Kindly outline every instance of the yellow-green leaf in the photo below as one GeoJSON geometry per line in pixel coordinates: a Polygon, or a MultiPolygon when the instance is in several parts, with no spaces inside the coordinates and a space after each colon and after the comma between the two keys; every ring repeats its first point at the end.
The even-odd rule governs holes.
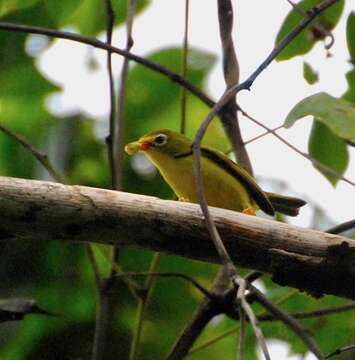
{"type": "Polygon", "coordinates": [[[305,62],[303,64],[303,75],[308,84],[312,85],[316,83],[319,79],[318,74],[312,67],[309,63],[305,62]]]}
{"type": "MultiPolygon", "coordinates": [[[[319,15],[314,23],[306,28],[278,55],[277,60],[287,60],[295,56],[304,54],[311,50],[317,41],[324,39],[326,31],[332,30],[338,22],[344,6],[344,0],[342,0],[337,2],[319,15]],[[315,26],[315,24],[319,24],[320,28],[324,28],[325,31],[319,31],[319,27],[315,26]]],[[[278,33],[276,40],[276,45],[305,17],[296,9],[292,9],[284,21],[278,33]]],[[[297,3],[297,7],[303,9],[305,12],[311,9],[316,5],[322,2],[321,0],[303,0],[297,3]]]]}
{"type": "MultiPolygon", "coordinates": [[[[344,140],[336,135],[325,125],[315,119],[313,123],[312,129],[308,144],[309,154],[311,156],[338,174],[343,175],[348,165],[349,157],[347,146],[344,140]]],[[[340,178],[330,172],[327,171],[323,168],[315,165],[315,168],[319,170],[331,183],[334,187],[340,178]]]]}
{"type": "Polygon", "coordinates": [[[346,34],[347,44],[350,55],[350,60],[354,66],[355,64],[355,12],[351,12],[348,17],[347,21],[346,30],[346,34]]]}
{"type": "Polygon", "coordinates": [[[297,104],[295,106],[288,115],[283,126],[289,128],[299,119],[309,115],[312,115],[325,125],[338,136],[344,139],[351,139],[355,138],[355,108],[354,104],[349,103],[345,100],[336,98],[326,93],[318,93],[304,99],[297,104]]]}

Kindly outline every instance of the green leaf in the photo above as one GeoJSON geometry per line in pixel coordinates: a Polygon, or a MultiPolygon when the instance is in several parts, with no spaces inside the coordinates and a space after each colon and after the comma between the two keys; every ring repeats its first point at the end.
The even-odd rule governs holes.
{"type": "Polygon", "coordinates": [[[297,104],[295,106],[288,115],[285,121],[284,126],[289,129],[297,120],[306,116],[311,115],[315,117],[338,136],[344,139],[351,139],[355,137],[355,106],[347,101],[333,97],[326,93],[318,93],[304,99],[297,104]]]}
{"type": "Polygon", "coordinates": [[[348,88],[347,90],[342,97],[345,100],[351,103],[355,103],[355,69],[350,71],[346,74],[347,84],[348,82],[348,88]]]}
{"type": "MultiPolygon", "coordinates": [[[[81,0],[81,3],[71,15],[65,18],[63,25],[72,25],[78,28],[80,33],[89,36],[97,35],[100,31],[104,31],[107,26],[107,17],[105,3],[101,0],[81,0]]],[[[121,24],[126,20],[127,10],[127,1],[117,0],[113,0],[112,5],[114,12],[115,25],[121,24]]],[[[138,0],[135,14],[137,14],[142,11],[149,4],[149,0],[138,0]]],[[[55,5],[58,1],[53,1],[55,5]]]]}
{"type": "Polygon", "coordinates": [[[347,44],[350,56],[350,60],[353,65],[355,65],[355,13],[351,12],[348,17],[347,21],[346,30],[346,34],[347,44]]]}
{"type": "Polygon", "coordinates": [[[13,12],[30,7],[36,3],[40,1],[41,0],[2,0],[0,3],[0,17],[2,17],[13,12]]]}
{"type": "MultiPolygon", "coordinates": [[[[314,24],[308,27],[304,30],[277,56],[277,60],[281,61],[283,60],[287,60],[295,56],[304,54],[311,50],[317,41],[324,39],[324,34],[318,30],[318,29],[314,24]]],[[[315,24],[318,24],[326,30],[332,30],[338,22],[344,6],[344,0],[341,0],[336,3],[318,16],[317,16],[315,24]]],[[[303,19],[303,15],[299,13],[298,9],[293,9],[287,16],[282,25],[278,33],[276,40],[276,45],[303,19]]],[[[306,11],[308,11],[321,2],[321,0],[303,0],[296,5],[306,11]]]]}
{"type": "Polygon", "coordinates": [[[313,69],[309,63],[305,62],[303,64],[303,74],[304,78],[307,82],[307,83],[311,85],[315,84],[319,80],[318,73],[313,69]]]}
{"type": "Polygon", "coordinates": [[[49,1],[45,1],[44,5],[46,6],[48,14],[56,25],[60,27],[67,25],[67,20],[71,15],[78,7],[82,2],[82,0],[63,0],[59,1],[51,0],[49,1]]]}
{"type": "MultiPolygon", "coordinates": [[[[340,175],[343,175],[348,165],[349,159],[348,149],[345,141],[336,135],[325,125],[315,119],[313,124],[308,146],[310,156],[311,156],[340,175]]],[[[315,165],[316,168],[330,181],[334,187],[340,178],[326,171],[322,168],[315,165]]]]}
{"type": "MultiPolygon", "coordinates": [[[[165,118],[162,123],[157,120],[157,116],[174,106],[179,110],[179,105],[181,88],[169,79],[153,71],[148,70],[141,65],[138,64],[133,66],[129,74],[127,84],[127,122],[136,124],[127,128],[129,132],[127,140],[132,141],[143,134],[156,128],[163,127],[169,127],[177,129],[178,124],[178,120],[173,121],[174,116],[166,114],[165,118]]],[[[187,79],[198,87],[202,87],[204,80],[214,63],[215,57],[206,52],[192,48],[189,50],[187,79]]],[[[148,59],[160,64],[177,73],[181,72],[181,49],[177,48],[166,48],[148,56],[148,59]]]]}

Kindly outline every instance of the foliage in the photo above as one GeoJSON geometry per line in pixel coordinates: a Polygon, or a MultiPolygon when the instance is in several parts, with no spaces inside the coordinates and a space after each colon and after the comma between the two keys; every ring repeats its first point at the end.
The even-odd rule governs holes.
{"type": "MultiPolygon", "coordinates": [[[[64,244],[53,239],[32,243],[14,242],[0,244],[1,257],[0,270],[2,281],[0,298],[21,297],[36,299],[39,307],[58,316],[28,313],[22,322],[0,323],[0,359],[46,359],[90,358],[93,339],[97,294],[93,273],[83,244],[64,244]]],[[[36,64],[41,52],[31,55],[27,47],[28,35],[0,31],[0,115],[1,123],[29,139],[37,147],[47,153],[54,164],[68,179],[69,183],[90,185],[108,188],[110,183],[106,144],[98,134],[99,119],[90,119],[79,113],[61,119],[49,112],[45,99],[60,88],[42,75],[36,64]]],[[[300,117],[311,115],[315,118],[309,146],[310,154],[340,174],[344,172],[348,164],[346,140],[354,139],[355,71],[353,67],[347,74],[348,89],[341,100],[326,94],[316,94],[301,101],[291,112],[286,121],[288,127],[300,117]]],[[[125,143],[154,128],[165,127],[178,130],[180,118],[180,87],[165,77],[139,65],[131,64],[127,87],[125,143]]],[[[196,290],[180,280],[163,279],[157,281],[148,309],[139,359],[161,359],[165,356],[202,298],[196,290]]],[[[106,27],[106,15],[102,0],[48,0],[5,0],[0,2],[0,20],[59,29],[63,27],[75,28],[82,35],[98,36],[106,27]]],[[[122,281],[113,289],[117,293],[106,359],[127,358],[135,322],[137,303],[122,281]]],[[[352,341],[355,328],[354,317],[348,313],[305,321],[308,330],[313,334],[325,353],[352,341]]],[[[42,178],[47,176],[30,154],[4,134],[0,132],[0,175],[30,178],[42,178]]],[[[154,171],[136,171],[130,160],[124,159],[124,190],[169,198],[173,197],[171,191],[154,171]]],[[[164,254],[159,270],[184,272],[208,288],[217,270],[216,266],[164,254]]],[[[215,61],[214,56],[199,49],[189,49],[187,79],[202,90],[215,61]]],[[[298,292],[282,306],[289,311],[308,310],[345,303],[344,300],[328,296],[322,299],[316,299],[298,292]]],[[[284,60],[307,53],[322,37],[312,28],[297,37],[277,59],[284,60]]],[[[234,359],[235,339],[235,334],[193,355],[191,359],[215,359],[226,353],[223,358],[234,359]]],[[[152,256],[149,252],[127,249],[121,249],[121,263],[126,271],[148,270],[152,256]]],[[[182,48],[170,47],[144,56],[178,73],[181,69],[182,48]]],[[[208,111],[207,106],[193,96],[188,95],[187,135],[192,137],[208,111]]],[[[302,353],[306,350],[303,344],[280,324],[272,322],[262,326],[267,337],[288,341],[295,352],[302,353]]],[[[230,147],[220,124],[215,120],[204,141],[208,144],[225,152],[230,147]]],[[[208,326],[199,340],[199,344],[234,326],[236,321],[221,316],[208,326]]],[[[344,1],[325,12],[317,21],[328,30],[333,29],[341,17],[344,1]]],[[[277,286],[265,275],[263,282],[271,299],[277,302],[291,290],[277,286]]],[[[355,15],[351,13],[347,25],[347,42],[352,64],[355,56],[355,15]]],[[[280,29],[276,43],[301,19],[301,15],[292,9],[280,29]]],[[[116,26],[126,21],[126,1],[113,0],[113,5],[116,15],[116,26]]],[[[255,338],[248,328],[245,359],[255,359],[255,338]]],[[[107,272],[107,261],[101,254],[107,250],[97,247],[95,252],[101,271],[107,272]]],[[[144,11],[149,5],[149,0],[140,0],[137,11],[144,11]]],[[[318,1],[304,0],[299,4],[307,10],[318,1]]],[[[327,174],[330,181],[335,185],[337,180],[327,174]]]]}

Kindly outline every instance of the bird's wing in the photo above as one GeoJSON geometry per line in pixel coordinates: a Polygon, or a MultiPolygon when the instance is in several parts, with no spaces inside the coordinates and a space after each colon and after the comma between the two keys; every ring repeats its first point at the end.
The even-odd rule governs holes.
{"type": "Polygon", "coordinates": [[[274,209],[266,194],[259,186],[255,181],[253,177],[244,169],[235,163],[222,153],[216,150],[209,148],[205,148],[201,147],[201,153],[210,160],[222,168],[235,178],[244,186],[251,197],[257,204],[261,210],[270,215],[274,215],[274,209]]]}

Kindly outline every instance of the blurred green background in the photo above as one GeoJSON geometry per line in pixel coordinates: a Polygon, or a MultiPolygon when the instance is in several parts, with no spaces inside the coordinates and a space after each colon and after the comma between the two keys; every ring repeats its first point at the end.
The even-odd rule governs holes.
{"type": "MultiPolygon", "coordinates": [[[[42,315],[27,315],[23,321],[0,323],[0,359],[20,360],[25,359],[90,359],[94,333],[97,292],[93,273],[83,244],[61,242],[49,240],[30,243],[15,241],[0,244],[0,271],[1,277],[0,298],[26,297],[35,299],[40,307],[59,316],[53,317],[42,315]]],[[[109,188],[111,183],[105,141],[99,130],[103,123],[82,113],[58,117],[49,112],[46,103],[48,96],[59,90],[59,86],[44,77],[36,65],[36,59],[42,53],[32,54],[27,45],[28,35],[16,33],[0,31],[0,123],[25,137],[38,148],[48,154],[55,167],[67,177],[69,183],[109,188]]],[[[164,77],[133,63],[128,76],[125,137],[127,143],[152,129],[161,127],[179,130],[181,114],[180,105],[180,87],[164,77]]],[[[181,280],[164,279],[157,280],[146,316],[139,359],[163,359],[202,298],[196,290],[181,280]]],[[[59,2],[52,0],[1,0],[0,5],[0,20],[59,29],[70,25],[82,34],[95,36],[105,30],[106,20],[103,2],[99,0],[67,0],[59,2]]],[[[134,329],[137,303],[123,282],[119,282],[115,287],[115,306],[106,359],[127,359],[134,329]]],[[[326,317],[302,321],[326,354],[354,339],[355,323],[353,313],[345,313],[326,317]]],[[[48,175],[28,151],[4,134],[0,132],[0,175],[34,179],[49,179],[48,175]]],[[[131,160],[125,156],[123,166],[123,190],[130,192],[154,195],[163,198],[171,198],[173,194],[157,173],[139,155],[131,160]]],[[[208,288],[217,270],[216,266],[172,256],[163,255],[159,271],[179,271],[191,276],[208,288]]],[[[205,81],[215,62],[215,56],[199,49],[189,49],[188,79],[203,90],[205,81]]],[[[288,311],[312,310],[349,302],[344,299],[328,296],[318,299],[296,292],[281,306],[288,311]]],[[[236,336],[232,335],[192,355],[190,359],[231,359],[235,358],[236,336]]],[[[121,265],[125,271],[147,271],[153,254],[147,251],[121,249],[121,265]]],[[[291,350],[303,354],[306,350],[301,342],[280,323],[263,324],[262,328],[268,338],[288,341],[291,350]]],[[[170,47],[145,55],[150,59],[176,72],[181,72],[182,48],[170,47]]],[[[187,133],[191,138],[209,109],[193,96],[188,95],[187,133]]],[[[221,315],[208,326],[199,340],[199,344],[237,325],[233,321],[221,315]]],[[[230,147],[219,122],[214,121],[205,139],[205,143],[225,151],[230,147]]],[[[278,301],[293,290],[276,286],[265,276],[261,282],[271,300],[278,301]]],[[[117,25],[125,23],[126,1],[113,0],[117,25]]],[[[255,340],[252,333],[248,330],[246,359],[256,359],[255,340]]],[[[348,73],[349,89],[346,95],[348,101],[355,102],[353,70],[348,73]]],[[[108,265],[101,252],[107,249],[94,248],[102,273],[107,273],[108,265]]],[[[309,51],[313,45],[301,49],[295,44],[281,60],[309,51]]],[[[336,16],[324,19],[330,30],[340,17],[343,2],[339,2],[336,16]]],[[[293,24],[294,14],[280,29],[280,35],[293,24]]],[[[144,11],[150,3],[142,0],[138,2],[138,11],[144,11]]],[[[350,55],[354,54],[354,37],[348,35],[350,55]]],[[[351,15],[349,29],[354,29],[354,15],[351,15]]]]}

